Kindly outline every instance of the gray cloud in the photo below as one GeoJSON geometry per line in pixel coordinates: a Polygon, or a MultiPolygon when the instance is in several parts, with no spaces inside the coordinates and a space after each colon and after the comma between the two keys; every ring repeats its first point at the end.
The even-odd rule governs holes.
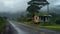
{"type": "MultiPolygon", "coordinates": [[[[27,2],[31,0],[0,0],[0,12],[14,12],[19,11],[26,10],[27,6],[28,8],[27,2]]],[[[46,0],[51,4],[49,5],[51,10],[52,7],[52,10],[55,6],[60,5],[60,0],[46,0]]],[[[46,11],[47,10],[46,6],[42,8],[41,11],[46,11]]]]}
{"type": "Polygon", "coordinates": [[[27,6],[28,6],[27,3],[27,2],[31,0],[0,0],[0,12],[8,12],[8,11],[12,12],[13,10],[13,12],[18,11],[26,10],[27,6]]]}
{"type": "MultiPolygon", "coordinates": [[[[60,9],[59,7],[60,7],[60,0],[46,0],[51,4],[49,4],[50,13],[52,10],[53,12],[57,12],[54,9],[57,9],[57,8],[60,9]],[[59,7],[58,7],[59,6],[59,7]]],[[[47,11],[47,6],[44,7],[41,9],[41,11],[46,12],[47,11]]]]}

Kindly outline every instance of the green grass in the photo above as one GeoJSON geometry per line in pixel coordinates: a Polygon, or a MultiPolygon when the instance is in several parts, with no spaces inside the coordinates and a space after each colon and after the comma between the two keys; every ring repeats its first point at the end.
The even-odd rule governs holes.
{"type": "Polygon", "coordinates": [[[54,26],[40,26],[40,27],[49,29],[53,30],[60,31],[60,25],[56,25],[54,26]]]}

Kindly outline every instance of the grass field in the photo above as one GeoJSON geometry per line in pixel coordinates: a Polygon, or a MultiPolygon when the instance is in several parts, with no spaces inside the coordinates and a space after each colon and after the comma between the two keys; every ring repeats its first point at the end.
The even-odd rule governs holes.
{"type": "Polygon", "coordinates": [[[60,31],[60,25],[56,25],[54,26],[40,26],[40,27],[49,29],[53,30],[60,31]]]}

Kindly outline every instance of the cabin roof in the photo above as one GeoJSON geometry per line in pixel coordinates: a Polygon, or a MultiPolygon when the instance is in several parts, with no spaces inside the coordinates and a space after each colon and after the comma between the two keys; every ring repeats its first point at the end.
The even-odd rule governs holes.
{"type": "Polygon", "coordinates": [[[52,17],[52,15],[40,15],[42,16],[38,16],[41,17],[52,17]]]}

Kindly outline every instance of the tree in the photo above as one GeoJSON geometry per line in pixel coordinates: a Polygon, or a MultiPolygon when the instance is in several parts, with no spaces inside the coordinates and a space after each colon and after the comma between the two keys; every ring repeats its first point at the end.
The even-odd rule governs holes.
{"type": "Polygon", "coordinates": [[[31,15],[32,17],[35,13],[39,13],[39,10],[44,6],[50,4],[45,0],[32,0],[27,3],[31,6],[28,6],[27,10],[31,15]]]}
{"type": "Polygon", "coordinates": [[[32,5],[28,7],[27,10],[28,12],[34,14],[32,13],[39,12],[37,11],[41,8],[40,7],[33,5],[32,5]]]}

